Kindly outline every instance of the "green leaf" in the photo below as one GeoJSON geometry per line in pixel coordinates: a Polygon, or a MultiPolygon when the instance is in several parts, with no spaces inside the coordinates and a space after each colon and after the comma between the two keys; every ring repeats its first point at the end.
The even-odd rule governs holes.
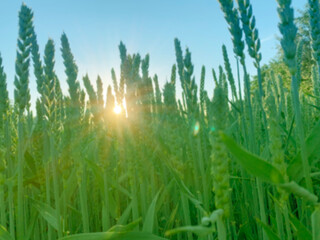
{"type": "Polygon", "coordinates": [[[303,223],[298,220],[294,215],[290,213],[289,218],[290,216],[290,221],[293,226],[295,226],[291,228],[294,230],[295,235],[296,235],[298,240],[312,239],[312,236],[310,232],[303,223]]]}
{"type": "Polygon", "coordinates": [[[216,209],[218,210],[213,211],[209,217],[203,217],[201,221],[201,225],[191,226],[185,226],[173,229],[166,231],[165,235],[167,236],[175,234],[182,232],[191,232],[198,235],[199,236],[205,236],[212,233],[216,231],[216,222],[218,222],[221,217],[224,211],[220,209],[216,209]]]}
{"type": "Polygon", "coordinates": [[[72,196],[75,192],[78,186],[77,184],[73,184],[77,181],[76,168],[72,168],[71,172],[65,184],[64,183],[64,187],[60,197],[60,205],[63,206],[65,202],[69,202],[72,196]]]}
{"type": "Polygon", "coordinates": [[[27,227],[26,236],[23,238],[27,239],[25,240],[32,239],[31,237],[34,232],[34,228],[35,224],[38,219],[38,213],[37,211],[33,211],[31,217],[31,219],[27,227]]]}
{"type": "Polygon", "coordinates": [[[269,239],[270,240],[281,240],[277,234],[273,232],[273,231],[270,226],[269,226],[262,222],[258,219],[257,220],[257,221],[261,226],[263,228],[269,239]]]}
{"type": "Polygon", "coordinates": [[[295,194],[295,195],[300,197],[309,202],[316,204],[318,200],[318,197],[312,193],[311,193],[306,189],[300,186],[296,183],[292,181],[292,182],[281,184],[277,185],[281,188],[287,191],[287,192],[295,194]]]}
{"type": "Polygon", "coordinates": [[[198,225],[196,226],[187,226],[181,227],[166,231],[165,236],[169,236],[175,234],[183,232],[191,232],[198,235],[199,236],[205,236],[214,232],[215,230],[215,228],[203,226],[202,225],[198,225]]]}
{"type": "Polygon", "coordinates": [[[14,240],[6,229],[6,228],[1,225],[0,226],[0,240],[14,240]]]}
{"type": "MultiPolygon", "coordinates": [[[[306,140],[306,146],[307,156],[310,164],[314,164],[314,159],[318,160],[320,155],[320,147],[319,149],[320,141],[320,121],[319,121],[312,130],[312,131],[306,140]]],[[[303,177],[303,171],[300,170],[303,168],[301,156],[301,152],[299,152],[296,157],[292,160],[288,166],[287,171],[288,176],[293,180],[297,182],[301,181],[303,177]]]]}
{"type": "Polygon", "coordinates": [[[93,158],[85,158],[84,160],[87,164],[88,168],[93,171],[95,178],[96,181],[98,181],[98,184],[103,185],[103,176],[102,169],[98,166],[96,162],[92,161],[93,158]]]}
{"type": "Polygon", "coordinates": [[[142,232],[147,232],[152,233],[155,219],[155,210],[157,201],[161,191],[160,189],[158,192],[151,203],[149,207],[144,221],[143,228],[142,232]]]}
{"type": "Polygon", "coordinates": [[[176,215],[178,211],[179,207],[179,203],[177,203],[176,207],[171,212],[170,216],[166,224],[165,229],[171,229],[173,227],[175,219],[176,219],[176,215]]]}
{"type": "Polygon", "coordinates": [[[212,227],[215,223],[219,221],[219,219],[221,219],[223,215],[223,210],[221,209],[217,209],[213,211],[209,217],[203,217],[201,221],[202,221],[202,225],[208,226],[207,225],[210,223],[212,227]]]}
{"type": "Polygon", "coordinates": [[[315,209],[311,216],[312,228],[312,232],[313,240],[320,240],[320,205],[318,205],[315,209]]]}
{"type": "Polygon", "coordinates": [[[275,184],[279,184],[284,183],[284,179],[282,175],[278,169],[268,162],[249,152],[238,145],[233,139],[221,132],[220,135],[227,148],[230,152],[235,158],[241,166],[247,170],[248,172],[264,181],[275,184]]]}
{"type": "Polygon", "coordinates": [[[121,225],[126,223],[129,218],[131,212],[132,206],[132,202],[130,202],[125,210],[119,219],[118,218],[117,224],[121,225]]]}
{"type": "Polygon", "coordinates": [[[26,164],[31,171],[32,175],[35,175],[37,172],[36,162],[34,158],[30,153],[28,150],[26,151],[25,151],[24,155],[26,164]]]}
{"type": "Polygon", "coordinates": [[[124,233],[129,232],[135,229],[139,224],[140,221],[141,223],[141,218],[138,219],[126,225],[115,225],[110,228],[107,232],[113,232],[124,233]]]}
{"type": "Polygon", "coordinates": [[[33,206],[37,209],[40,214],[54,229],[58,230],[58,217],[54,209],[48,205],[39,201],[33,199],[33,206]]]}
{"type": "Polygon", "coordinates": [[[66,237],[60,238],[58,239],[61,240],[166,240],[166,238],[164,238],[154,235],[150,233],[142,232],[130,232],[126,233],[110,232],[99,232],[95,233],[87,233],[71,235],[66,237]]]}
{"type": "Polygon", "coordinates": [[[195,198],[195,197],[191,191],[190,191],[181,178],[175,169],[167,162],[166,163],[166,164],[170,172],[173,176],[182,193],[185,194],[186,197],[200,210],[205,214],[206,214],[206,212],[202,206],[203,205],[202,202],[195,198]]]}
{"type": "Polygon", "coordinates": [[[256,240],[256,236],[253,235],[252,230],[252,229],[249,222],[246,222],[242,225],[240,225],[239,230],[239,236],[238,240],[239,239],[256,240]]]}

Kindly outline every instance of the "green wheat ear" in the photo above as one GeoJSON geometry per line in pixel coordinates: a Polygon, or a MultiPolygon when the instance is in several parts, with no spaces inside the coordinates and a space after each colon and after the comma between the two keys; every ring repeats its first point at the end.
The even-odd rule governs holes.
{"type": "Polygon", "coordinates": [[[83,78],[83,82],[87,93],[89,97],[89,102],[91,106],[92,104],[92,106],[96,104],[97,100],[97,96],[92,84],[91,83],[91,82],[89,78],[88,74],[86,74],[83,78]]]}
{"type": "Polygon", "coordinates": [[[141,69],[142,75],[140,83],[138,87],[139,92],[142,105],[142,109],[144,114],[145,114],[145,117],[149,115],[149,118],[152,111],[152,106],[154,106],[154,97],[152,79],[149,75],[149,66],[150,58],[149,54],[146,54],[144,59],[141,60],[141,69]]]}
{"type": "Polygon", "coordinates": [[[77,80],[78,72],[78,68],[75,62],[70,46],[69,41],[65,33],[63,33],[61,37],[61,50],[65,68],[65,72],[67,76],[67,81],[69,88],[68,90],[71,101],[74,108],[79,108],[80,104],[81,96],[80,85],[78,81],[77,80]]]}
{"type": "Polygon", "coordinates": [[[234,7],[233,2],[233,0],[218,0],[220,4],[221,8],[224,13],[224,16],[229,26],[229,30],[232,36],[232,40],[234,48],[234,53],[240,58],[241,64],[244,64],[245,55],[244,54],[244,43],[242,39],[242,31],[240,27],[240,22],[239,18],[238,13],[234,7]]]}
{"type": "Polygon", "coordinates": [[[175,48],[176,60],[177,64],[178,74],[180,78],[181,84],[182,89],[184,89],[184,70],[183,55],[181,47],[181,45],[180,41],[176,38],[174,41],[175,48]]]}
{"type": "Polygon", "coordinates": [[[0,127],[2,126],[2,122],[4,117],[5,117],[7,112],[9,108],[9,100],[7,88],[6,73],[5,75],[4,69],[2,63],[2,58],[0,53],[0,127]]]}
{"type": "Polygon", "coordinates": [[[31,40],[33,29],[33,14],[30,8],[29,8],[24,4],[22,4],[19,14],[19,35],[18,42],[17,47],[18,45],[16,60],[16,73],[14,82],[15,88],[14,93],[15,103],[19,106],[20,114],[30,105],[30,100],[29,79],[29,69],[30,61],[29,56],[30,54],[31,40]]]}
{"type": "Polygon", "coordinates": [[[224,90],[222,86],[217,86],[214,91],[214,96],[212,106],[213,118],[211,123],[214,127],[214,131],[211,134],[210,140],[212,148],[211,154],[212,168],[212,176],[214,180],[215,203],[216,207],[224,210],[224,216],[228,217],[230,213],[230,193],[229,172],[229,168],[228,166],[229,162],[227,152],[224,144],[218,132],[225,130],[226,126],[226,121],[225,116],[227,116],[228,107],[227,98],[224,90]]]}
{"type": "Polygon", "coordinates": [[[154,81],[155,90],[156,102],[159,106],[162,102],[162,96],[159,85],[158,76],[155,74],[153,78],[153,83],[154,81]]]}
{"type": "Polygon", "coordinates": [[[44,76],[44,80],[42,88],[42,101],[44,105],[44,113],[50,123],[53,124],[55,120],[55,110],[56,106],[55,91],[55,80],[56,76],[54,70],[55,61],[54,58],[55,51],[54,47],[54,43],[52,39],[49,39],[45,47],[44,62],[45,63],[44,70],[45,75],[44,76]]]}
{"type": "Polygon", "coordinates": [[[233,96],[235,99],[236,100],[238,99],[235,84],[235,82],[232,71],[231,66],[228,55],[227,50],[225,45],[223,45],[222,48],[223,56],[224,60],[224,64],[227,75],[227,78],[229,82],[233,96]]]}
{"type": "Polygon", "coordinates": [[[204,107],[204,103],[205,99],[204,98],[205,78],[205,66],[202,66],[201,70],[200,85],[200,101],[201,111],[203,111],[204,107]]]}
{"type": "MultiPolygon", "coordinates": [[[[305,41],[306,40],[302,39],[298,42],[297,46],[296,55],[296,62],[297,66],[301,66],[302,66],[302,56],[305,43],[305,41]]],[[[300,87],[301,81],[301,68],[299,67],[297,69],[296,75],[297,77],[297,81],[298,87],[300,87]]]]}
{"type": "Polygon", "coordinates": [[[313,56],[317,63],[319,69],[320,59],[320,27],[319,23],[320,19],[320,12],[319,1],[317,0],[308,0],[309,6],[309,21],[311,29],[310,36],[311,34],[312,44],[313,56]]]}
{"type": "Polygon", "coordinates": [[[104,104],[103,93],[103,83],[99,75],[98,76],[96,82],[97,92],[96,90],[98,104],[101,108],[104,104]]]}
{"type": "Polygon", "coordinates": [[[37,40],[37,36],[33,28],[31,39],[31,50],[32,58],[33,62],[34,74],[36,78],[37,88],[37,92],[38,90],[39,94],[42,94],[42,88],[44,79],[43,72],[43,68],[41,59],[39,51],[39,46],[37,40]]]}
{"type": "Polygon", "coordinates": [[[261,55],[260,50],[261,45],[259,37],[258,30],[255,25],[256,20],[252,13],[252,6],[249,0],[237,0],[239,6],[239,10],[243,27],[243,30],[245,34],[245,40],[248,46],[248,51],[250,56],[255,59],[255,65],[258,69],[262,57],[261,55]]]}
{"type": "Polygon", "coordinates": [[[107,113],[111,113],[113,108],[114,108],[115,101],[114,97],[112,93],[112,89],[110,85],[109,85],[107,89],[106,102],[105,108],[107,112],[107,113]]]}
{"type": "Polygon", "coordinates": [[[279,5],[277,10],[280,18],[280,22],[278,26],[280,31],[282,35],[282,38],[280,42],[283,50],[284,52],[284,60],[288,67],[290,71],[291,75],[295,75],[297,67],[296,62],[296,41],[297,28],[294,22],[294,12],[290,5],[291,5],[291,0],[277,0],[279,5]]]}
{"type": "MultiPolygon", "coordinates": [[[[121,63],[120,68],[120,79],[118,88],[119,98],[120,100],[124,99],[125,83],[127,75],[127,71],[128,66],[127,51],[125,45],[121,42],[120,41],[119,47],[121,63]]],[[[118,96],[117,99],[118,101],[118,96]]]]}

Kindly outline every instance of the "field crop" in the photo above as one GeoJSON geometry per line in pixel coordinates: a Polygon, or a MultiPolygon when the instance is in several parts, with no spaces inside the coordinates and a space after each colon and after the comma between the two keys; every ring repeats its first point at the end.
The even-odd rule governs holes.
{"type": "Polygon", "coordinates": [[[309,42],[299,35],[290,0],[277,0],[278,7],[281,53],[284,72],[266,71],[261,65],[261,44],[250,0],[218,0],[228,25],[238,66],[234,76],[227,47],[223,45],[221,51],[224,61],[217,71],[212,69],[214,89],[205,89],[206,69],[202,67],[200,79],[196,80],[190,50],[181,48],[180,40],[174,39],[176,62],[172,67],[171,77],[161,89],[157,75],[149,76],[149,55],[129,54],[123,42],[119,46],[121,64],[119,77],[112,68],[112,85],[106,86],[99,76],[94,87],[88,75],[81,77],[67,35],[63,32],[60,45],[69,93],[63,94],[55,68],[56,45],[51,38],[47,42],[42,59],[33,23],[33,11],[23,3],[20,9],[14,84],[14,101],[9,100],[6,76],[0,54],[0,240],[80,239],[87,240],[148,240],[170,239],[174,240],[257,239],[320,240],[320,102],[320,9],[318,0],[308,0],[309,42]],[[32,73],[35,77],[39,96],[33,109],[30,102],[29,78],[32,73]],[[303,53],[310,48],[312,61],[307,66],[310,76],[306,80],[303,53]],[[256,71],[256,77],[248,76],[247,61],[253,61],[256,71]],[[182,95],[176,94],[176,85],[181,83],[182,95]],[[308,81],[312,86],[307,91],[303,86],[308,81]],[[208,96],[213,91],[213,98],[208,96]]]}

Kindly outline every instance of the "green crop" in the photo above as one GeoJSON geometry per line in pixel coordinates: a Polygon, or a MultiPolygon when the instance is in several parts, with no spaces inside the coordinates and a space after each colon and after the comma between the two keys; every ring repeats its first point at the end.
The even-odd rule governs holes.
{"type": "Polygon", "coordinates": [[[287,73],[279,74],[269,70],[265,75],[261,66],[261,44],[250,0],[219,0],[231,37],[238,68],[233,69],[226,46],[222,45],[223,65],[212,72],[215,89],[206,89],[206,68],[202,67],[200,76],[195,76],[191,50],[183,48],[180,40],[174,39],[176,61],[172,66],[170,78],[162,87],[163,80],[149,74],[150,55],[129,54],[123,42],[119,43],[120,61],[120,75],[111,69],[111,86],[98,75],[94,85],[87,75],[79,77],[77,65],[66,33],[62,33],[60,53],[56,52],[56,45],[51,38],[47,40],[42,59],[33,24],[33,11],[23,3],[19,15],[19,32],[17,48],[14,101],[10,101],[7,88],[7,79],[0,54],[0,240],[63,239],[158,240],[165,239],[180,240],[283,239],[294,240],[307,239],[320,240],[320,141],[319,6],[318,0],[309,0],[310,29],[311,43],[297,39],[297,32],[291,0],[278,0],[279,27],[285,67],[291,78],[291,88],[286,88],[284,83],[287,73]],[[311,44],[314,61],[311,67],[313,90],[307,94],[300,89],[303,52],[305,44],[311,44]],[[29,82],[31,61],[39,95],[33,114],[30,104],[29,82]],[[245,47],[257,71],[256,86],[247,71],[245,47]],[[65,79],[59,79],[55,71],[55,57],[61,54],[65,70],[65,79]],[[65,80],[69,89],[65,96],[59,84],[65,80]],[[177,95],[178,80],[182,90],[182,96],[177,95]]]}

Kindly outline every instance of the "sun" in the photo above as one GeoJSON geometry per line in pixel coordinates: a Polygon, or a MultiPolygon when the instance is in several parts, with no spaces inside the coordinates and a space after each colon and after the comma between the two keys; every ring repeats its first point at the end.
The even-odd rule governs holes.
{"type": "Polygon", "coordinates": [[[117,105],[116,105],[113,110],[116,115],[117,113],[117,115],[121,113],[122,109],[121,106],[117,105]]]}

